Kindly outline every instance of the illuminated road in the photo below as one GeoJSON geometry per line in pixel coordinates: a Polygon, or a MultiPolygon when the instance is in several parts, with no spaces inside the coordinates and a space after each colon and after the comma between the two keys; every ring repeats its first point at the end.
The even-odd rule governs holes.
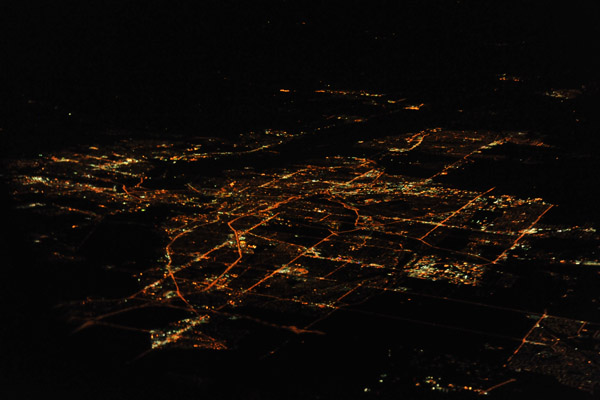
{"type": "MultiPolygon", "coordinates": [[[[219,138],[197,137],[193,142],[126,140],[102,148],[93,146],[13,162],[11,168],[15,196],[23,210],[54,215],[58,222],[54,234],[41,228],[35,240],[43,242],[55,235],[53,258],[67,259],[81,257],[78,251],[93,242],[99,225],[116,216],[148,218],[163,237],[162,255],[134,269],[130,266],[138,261],[112,260],[109,264],[132,275],[140,285],[126,296],[91,298],[64,305],[81,329],[100,325],[146,333],[152,342],[149,351],[172,348],[231,349],[250,328],[239,329],[239,320],[296,335],[324,335],[323,322],[342,311],[513,342],[515,349],[507,349],[506,368],[531,368],[531,347],[553,349],[560,341],[581,339],[599,331],[598,321],[584,321],[569,315],[530,309],[460,294],[463,289],[487,291],[499,280],[508,289],[519,275],[510,264],[535,257],[537,263],[577,265],[578,259],[558,259],[535,245],[537,239],[580,235],[597,240],[595,231],[585,227],[547,225],[543,220],[555,207],[541,198],[522,198],[485,182],[485,190],[466,189],[444,181],[467,165],[501,157],[496,152],[508,145],[529,149],[546,146],[537,139],[518,132],[459,131],[436,128],[370,138],[368,121],[401,112],[420,112],[421,106],[404,105],[404,99],[357,91],[318,90],[313,96],[335,96],[372,106],[362,115],[325,115],[322,120],[291,133],[280,129],[246,133],[235,143],[219,138]],[[350,149],[343,155],[335,154],[262,168],[237,165],[239,158],[261,154],[276,157],[285,147],[313,134],[316,138],[339,135],[352,127],[365,135],[342,144],[350,149]],[[404,304],[423,302],[473,310],[490,315],[501,312],[517,319],[536,319],[528,330],[507,328],[504,320],[480,325],[476,317],[458,321],[437,314],[415,313],[412,307],[406,315],[385,310],[365,310],[359,306],[383,294],[396,296],[404,304]],[[127,319],[115,317],[144,309],[160,309],[187,315],[161,325],[142,327],[127,323],[127,319]],[[188,171],[219,161],[226,165],[223,173],[201,177],[188,171]],[[569,340],[562,327],[551,338],[541,331],[545,323],[578,328],[569,340]],[[427,284],[445,285],[445,294],[436,294],[427,284]]],[[[564,350],[561,357],[583,357],[586,361],[579,374],[586,379],[600,371],[590,348],[564,350]]],[[[493,384],[447,386],[445,390],[460,390],[482,395],[516,381],[512,378],[493,384]]],[[[542,371],[578,388],[584,384],[570,375],[558,376],[550,367],[542,371]]],[[[289,339],[281,340],[264,348],[264,354],[275,354],[289,339]]],[[[438,381],[430,379],[417,384],[440,386],[438,381]]],[[[292,95],[294,90],[282,89],[281,95],[292,95]]]]}

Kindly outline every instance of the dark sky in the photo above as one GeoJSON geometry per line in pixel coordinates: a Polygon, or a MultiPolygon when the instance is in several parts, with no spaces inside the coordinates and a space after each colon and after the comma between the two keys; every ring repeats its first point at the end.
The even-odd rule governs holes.
{"type": "Polygon", "coordinates": [[[157,114],[190,113],[198,106],[211,116],[238,100],[261,102],[252,96],[282,87],[319,88],[326,84],[341,87],[385,91],[402,91],[410,87],[426,92],[448,84],[448,92],[473,86],[495,74],[508,73],[545,80],[547,85],[572,86],[595,80],[600,66],[594,60],[599,50],[599,4],[594,1],[567,2],[552,6],[532,1],[501,2],[488,0],[452,1],[242,1],[220,0],[178,2],[155,1],[68,1],[48,2],[16,1],[2,4],[3,87],[3,113],[8,117],[20,114],[19,103],[33,100],[48,107],[59,107],[82,114],[92,124],[127,125],[128,121],[149,119],[157,114]]]}
{"type": "Polygon", "coordinates": [[[115,1],[20,2],[3,14],[10,19],[4,38],[12,55],[10,65],[24,80],[45,81],[50,84],[102,86],[106,91],[138,79],[156,86],[170,83],[183,85],[194,84],[205,74],[220,72],[255,80],[274,81],[300,78],[309,81],[330,75],[407,70],[407,65],[449,72],[470,69],[473,65],[490,69],[489,63],[500,63],[513,68],[528,67],[535,55],[541,64],[557,62],[567,66],[571,57],[575,62],[588,61],[598,46],[592,35],[597,32],[598,7],[596,2],[568,2],[550,9],[535,2],[452,1],[371,1],[319,2],[267,1],[249,2],[215,0],[198,2],[138,1],[115,1]],[[518,53],[519,46],[532,57],[518,53]]]}

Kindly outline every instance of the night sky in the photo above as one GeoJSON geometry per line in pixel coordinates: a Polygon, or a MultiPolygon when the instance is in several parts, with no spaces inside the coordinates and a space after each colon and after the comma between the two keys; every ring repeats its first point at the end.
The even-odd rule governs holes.
{"type": "MultiPolygon", "coordinates": [[[[8,104],[2,107],[9,117],[22,112],[22,102],[30,99],[77,113],[73,121],[51,121],[63,129],[74,123],[76,131],[102,129],[107,126],[159,129],[168,126],[179,129],[217,124],[253,124],[253,117],[229,118],[225,110],[259,100],[265,90],[287,85],[317,88],[325,84],[396,90],[412,87],[432,95],[457,96],[481,84],[485,74],[514,72],[559,85],[592,78],[598,69],[595,62],[598,6],[592,2],[572,2],[553,6],[530,2],[499,3],[490,1],[321,2],[261,1],[249,4],[233,1],[204,1],[201,5],[192,3],[99,1],[82,3],[67,1],[49,4],[25,1],[3,6],[3,75],[8,104]]],[[[32,134],[42,136],[55,134],[32,128],[32,134]]]]}

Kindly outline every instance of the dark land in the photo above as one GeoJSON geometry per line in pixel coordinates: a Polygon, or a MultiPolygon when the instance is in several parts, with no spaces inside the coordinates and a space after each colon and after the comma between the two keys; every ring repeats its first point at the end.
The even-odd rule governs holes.
{"type": "Polygon", "coordinates": [[[3,398],[36,399],[51,392],[64,398],[299,399],[597,398],[600,392],[600,216],[597,197],[599,158],[598,4],[579,2],[550,7],[531,2],[452,1],[398,2],[257,2],[209,1],[193,5],[154,1],[3,5],[3,94],[1,98],[3,257],[0,360],[3,398]]]}

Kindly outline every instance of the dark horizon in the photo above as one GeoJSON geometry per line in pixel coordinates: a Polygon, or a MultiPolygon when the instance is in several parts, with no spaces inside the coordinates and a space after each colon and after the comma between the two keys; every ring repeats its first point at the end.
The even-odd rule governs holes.
{"type": "MultiPolygon", "coordinates": [[[[596,59],[599,44],[589,39],[598,36],[598,6],[589,1],[541,7],[533,2],[510,4],[482,1],[375,2],[333,3],[308,5],[302,2],[268,1],[242,6],[234,2],[212,1],[197,7],[184,3],[174,6],[158,1],[153,3],[117,2],[92,2],[85,5],[75,2],[35,6],[26,2],[6,6],[4,86],[8,103],[3,107],[7,117],[23,111],[31,99],[47,109],[55,107],[76,112],[76,121],[89,129],[126,126],[144,130],[160,129],[181,119],[198,126],[229,107],[243,107],[271,91],[284,87],[319,89],[326,85],[339,89],[359,89],[390,92],[413,90],[438,96],[462,96],[466,91],[480,87],[492,76],[504,73],[522,76],[541,88],[593,84],[600,66],[596,59]]],[[[224,118],[213,122],[217,125],[231,122],[224,118]]]]}

